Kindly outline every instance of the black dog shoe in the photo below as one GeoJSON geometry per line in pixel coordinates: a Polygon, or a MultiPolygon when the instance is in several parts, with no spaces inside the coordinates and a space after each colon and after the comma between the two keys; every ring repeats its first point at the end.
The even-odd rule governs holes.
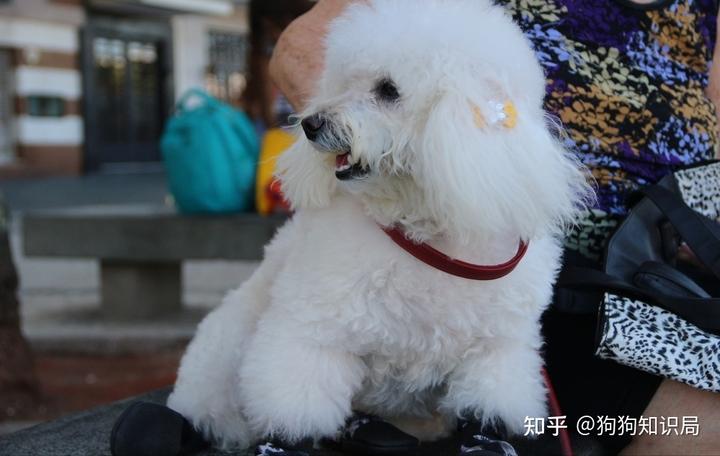
{"type": "Polygon", "coordinates": [[[492,427],[483,427],[478,423],[474,421],[460,421],[459,426],[461,447],[458,456],[518,456],[514,447],[503,439],[504,432],[492,427]]]}
{"type": "Polygon", "coordinates": [[[137,402],[130,405],[118,418],[113,428],[110,439],[110,448],[113,456],[168,456],[191,455],[208,446],[202,437],[183,416],[168,407],[158,404],[146,402],[137,402]]]}
{"type": "Polygon", "coordinates": [[[280,446],[270,442],[256,446],[255,456],[309,456],[309,453],[303,451],[297,450],[290,450],[282,448],[280,446]]]}
{"type": "Polygon", "coordinates": [[[356,414],[348,420],[340,442],[341,449],[351,454],[379,456],[384,455],[408,455],[419,448],[419,440],[377,417],[365,414],[356,414]]]}

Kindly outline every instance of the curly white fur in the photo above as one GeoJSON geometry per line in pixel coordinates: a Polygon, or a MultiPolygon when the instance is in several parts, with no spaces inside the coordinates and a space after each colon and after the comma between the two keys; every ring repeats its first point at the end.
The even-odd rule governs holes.
{"type": "Polygon", "coordinates": [[[268,433],[290,440],[335,435],[354,408],[391,419],[430,419],[439,412],[449,424],[458,414],[471,413],[483,421],[502,421],[511,432],[522,432],[524,416],[544,416],[546,409],[541,357],[540,316],[549,303],[562,252],[558,237],[590,192],[579,166],[549,133],[542,106],[545,79],[524,36],[502,11],[483,0],[377,0],[352,6],[333,25],[327,39],[326,67],[306,115],[323,113],[329,133],[314,143],[303,137],[283,156],[279,167],[284,190],[297,212],[266,249],[265,259],[254,275],[203,321],[182,362],[176,387],[168,402],[221,447],[244,447],[268,433]],[[495,281],[474,281],[454,277],[423,264],[395,245],[378,226],[400,225],[411,238],[426,242],[454,257],[481,264],[501,263],[514,255],[519,239],[530,240],[530,248],[515,272],[495,281]],[[485,107],[492,100],[511,100],[519,113],[514,128],[492,125],[477,127],[471,106],[485,107]],[[370,171],[367,177],[342,182],[335,178],[335,155],[351,150],[350,162],[363,164],[370,171]],[[375,88],[382,79],[393,81],[401,97],[390,102],[379,99],[375,88]]]}

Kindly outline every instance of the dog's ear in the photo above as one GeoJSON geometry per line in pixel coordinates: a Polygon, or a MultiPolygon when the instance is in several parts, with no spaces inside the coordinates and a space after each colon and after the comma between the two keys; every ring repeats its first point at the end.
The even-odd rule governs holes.
{"type": "Polygon", "coordinates": [[[514,233],[527,239],[548,231],[560,231],[572,222],[590,193],[586,178],[578,161],[571,156],[552,135],[544,112],[525,100],[512,100],[501,95],[474,95],[447,92],[437,97],[422,128],[415,174],[436,216],[448,221],[447,227],[460,236],[469,236],[478,230],[514,233]]]}
{"type": "Polygon", "coordinates": [[[283,194],[290,203],[293,209],[308,208],[320,208],[328,205],[336,191],[337,181],[335,177],[334,163],[330,154],[322,154],[315,149],[302,134],[298,134],[298,138],[292,147],[282,154],[278,160],[276,174],[280,181],[283,194]]]}

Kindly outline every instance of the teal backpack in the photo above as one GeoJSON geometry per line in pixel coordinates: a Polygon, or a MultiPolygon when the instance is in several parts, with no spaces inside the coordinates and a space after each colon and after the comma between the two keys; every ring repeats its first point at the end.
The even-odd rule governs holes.
{"type": "Polygon", "coordinates": [[[256,168],[259,152],[259,141],[252,122],[245,114],[215,99],[199,89],[193,89],[186,93],[177,104],[175,114],[168,122],[161,140],[161,149],[166,169],[170,189],[180,213],[231,213],[251,210],[253,204],[256,168]]]}

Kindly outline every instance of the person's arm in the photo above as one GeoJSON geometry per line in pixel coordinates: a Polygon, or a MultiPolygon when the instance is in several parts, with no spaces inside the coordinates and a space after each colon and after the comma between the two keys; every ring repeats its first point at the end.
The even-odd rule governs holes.
{"type": "Polygon", "coordinates": [[[285,95],[295,110],[302,110],[307,100],[311,96],[314,85],[323,68],[324,52],[323,42],[329,23],[341,13],[348,4],[361,0],[319,0],[317,4],[307,13],[292,22],[280,37],[277,43],[270,62],[270,76],[277,86],[285,95]]]}
{"type": "MultiPolygon", "coordinates": [[[[707,96],[712,101],[715,106],[720,124],[720,15],[719,13],[717,20],[716,42],[713,55],[713,61],[709,76],[709,82],[707,90],[707,96]]],[[[718,157],[716,158],[720,158],[720,148],[717,153],[718,157]]]]}

